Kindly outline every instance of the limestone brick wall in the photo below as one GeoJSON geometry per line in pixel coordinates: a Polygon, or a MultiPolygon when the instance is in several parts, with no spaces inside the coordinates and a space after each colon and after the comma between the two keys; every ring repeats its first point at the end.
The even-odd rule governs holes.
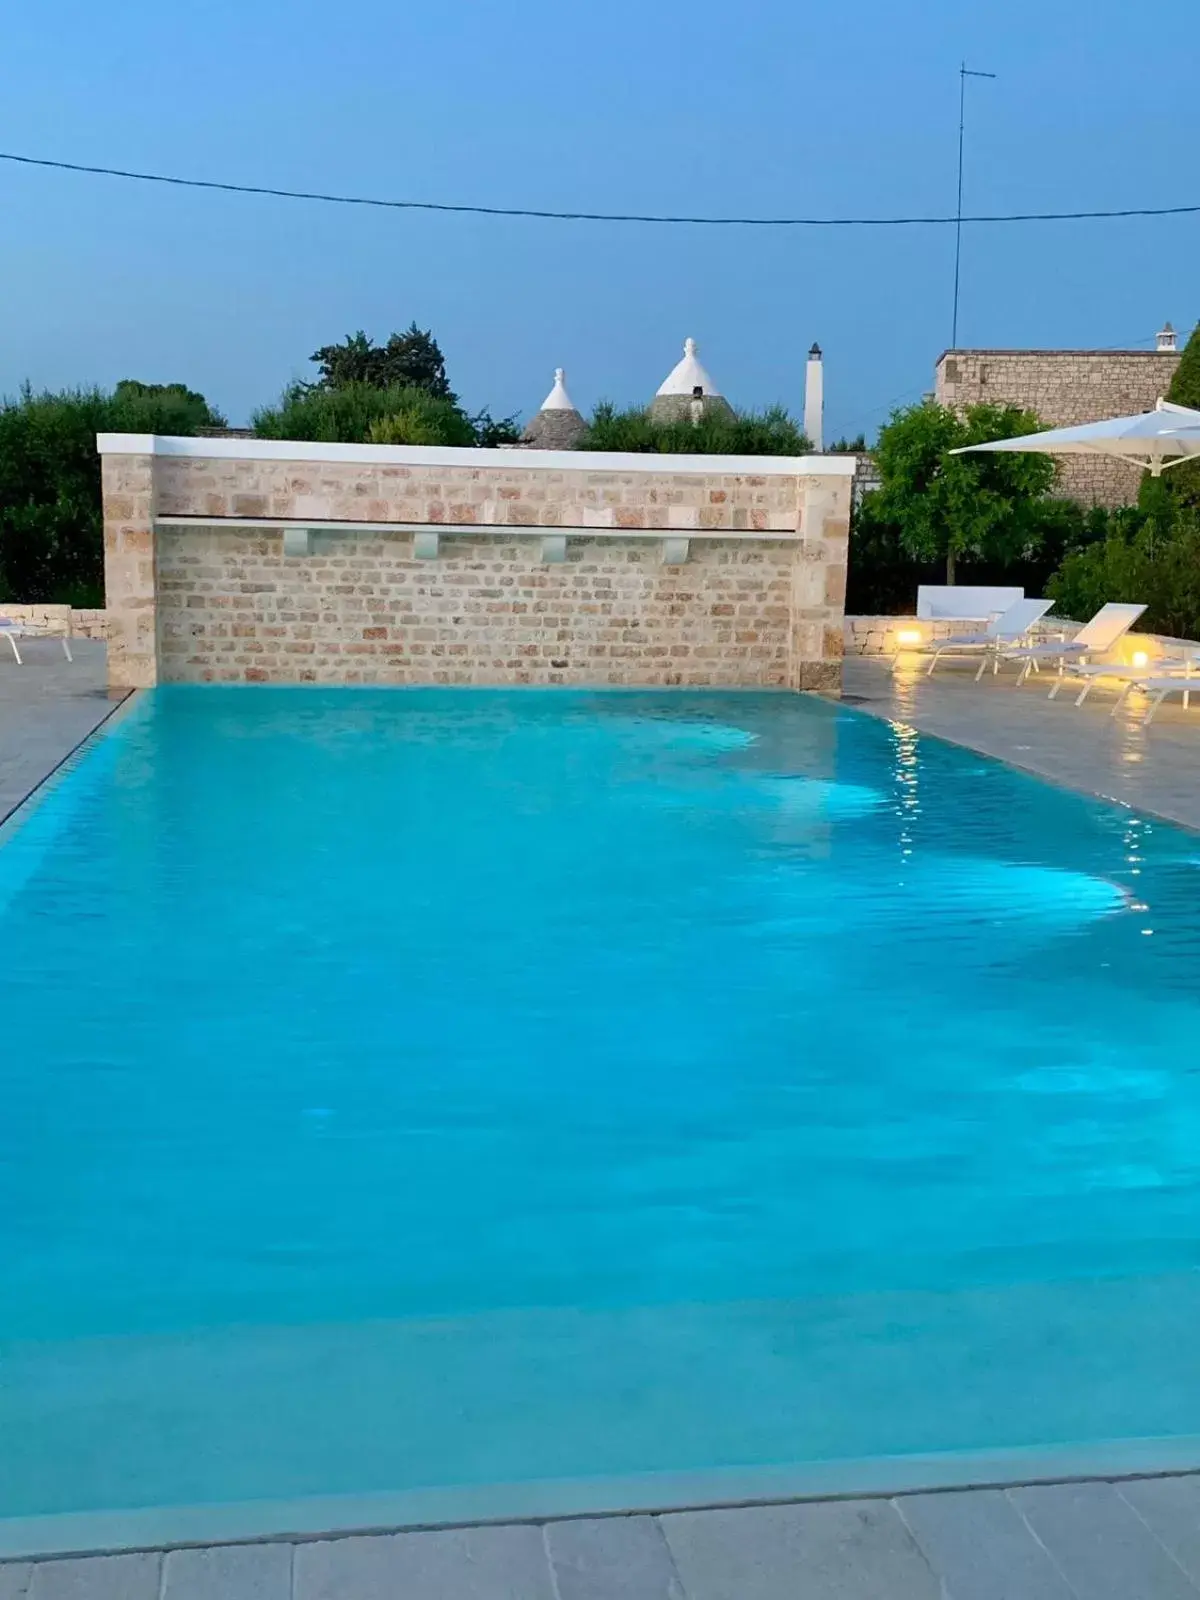
{"type": "Polygon", "coordinates": [[[148,447],[153,441],[143,441],[147,448],[134,452],[102,455],[102,479],[109,686],[114,690],[148,687],[158,682],[154,534],[154,457],[148,447]]]}
{"type": "MultiPolygon", "coordinates": [[[[919,619],[914,616],[879,616],[847,616],[844,622],[845,655],[889,656],[903,649],[924,649],[959,634],[983,630],[987,620],[919,619]],[[911,635],[919,635],[919,642],[912,642],[911,635]],[[910,636],[901,644],[900,635],[910,636]]],[[[1042,641],[1072,637],[1081,624],[1052,616],[1039,621],[1031,631],[1031,638],[1042,641]]]]}
{"type": "MultiPolygon", "coordinates": [[[[1179,354],[1140,351],[971,349],[947,351],[938,360],[935,372],[935,399],[958,408],[982,402],[1008,403],[1035,410],[1047,427],[1080,424],[1151,409],[1160,396],[1164,396],[1179,361],[1179,354]]],[[[1141,475],[1140,470],[1114,460],[1061,457],[1058,494],[1090,504],[1119,505],[1136,501],[1141,475]]]]}
{"type": "Polygon", "coordinates": [[[163,530],[159,545],[159,602],[162,676],[171,681],[447,684],[576,684],[783,687],[789,683],[792,553],[789,545],[704,542],[682,566],[665,566],[654,546],[632,540],[571,541],[564,562],[543,563],[537,541],[498,535],[456,537],[436,561],[417,559],[411,533],[317,536],[311,557],[285,556],[280,535],[208,528],[163,530]]]}
{"type": "Polygon", "coordinates": [[[106,638],[107,614],[103,609],[79,609],[64,605],[45,603],[19,604],[0,602],[0,620],[9,620],[28,625],[56,638],[61,636],[100,639],[106,638]]]}
{"type": "Polygon", "coordinates": [[[840,688],[848,524],[854,458],[639,457],[543,451],[448,450],[102,435],[113,686],[134,687],[158,681],[663,685],[840,688]]]}
{"type": "MultiPolygon", "coordinates": [[[[884,616],[854,616],[845,618],[845,655],[891,657],[905,649],[923,649],[964,629],[962,624],[946,620],[932,621],[910,617],[884,616]],[[899,644],[900,633],[921,635],[921,645],[899,644]]],[[[1130,631],[1104,658],[1116,664],[1143,664],[1140,658],[1145,656],[1150,661],[1196,661],[1200,656],[1200,641],[1130,631]]],[[[1073,638],[1082,625],[1078,621],[1051,616],[1041,620],[1031,632],[1034,640],[1047,641],[1073,638]]]]}
{"type": "MultiPolygon", "coordinates": [[[[498,464],[481,466],[327,460],[215,459],[165,456],[156,463],[156,512],[159,518],[174,515],[270,520],[417,523],[424,525],[673,530],[681,533],[717,530],[795,532],[800,519],[800,478],[747,471],[722,473],[635,469],[611,470],[585,465],[605,457],[572,452],[462,451],[462,455],[499,457],[498,464]],[[535,456],[552,459],[554,466],[524,465],[535,456]]],[[[395,447],[395,455],[446,454],[395,447]]]]}

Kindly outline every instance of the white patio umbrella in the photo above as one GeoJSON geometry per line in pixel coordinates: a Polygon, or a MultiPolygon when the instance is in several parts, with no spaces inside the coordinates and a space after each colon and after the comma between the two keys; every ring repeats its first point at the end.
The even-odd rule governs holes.
{"type": "Polygon", "coordinates": [[[979,452],[1031,452],[1055,455],[1102,455],[1129,462],[1159,477],[1168,468],[1190,458],[1200,456],[1200,412],[1159,399],[1153,411],[1077,426],[1062,428],[955,449],[952,454],[979,452]]]}

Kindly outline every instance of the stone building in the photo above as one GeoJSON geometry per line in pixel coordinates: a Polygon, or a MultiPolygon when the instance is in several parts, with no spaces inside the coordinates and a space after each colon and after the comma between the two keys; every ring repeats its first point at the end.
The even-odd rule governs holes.
{"type": "MultiPolygon", "coordinates": [[[[1156,337],[1156,350],[980,349],[948,349],[936,361],[935,398],[946,405],[962,407],[983,402],[1010,404],[1035,411],[1046,427],[1075,425],[1148,410],[1166,392],[1179,361],[1175,331],[1168,322],[1156,337]]],[[[1111,506],[1133,503],[1137,497],[1141,474],[1137,468],[1112,459],[1072,457],[1059,460],[1058,494],[1087,503],[1111,506]]]]}
{"type": "Polygon", "coordinates": [[[720,414],[732,418],[733,410],[698,359],[696,341],[689,337],[684,342],[684,355],[660,386],[649,408],[649,415],[656,421],[698,420],[703,415],[720,414]]]}
{"type": "Polygon", "coordinates": [[[545,449],[568,450],[576,448],[587,429],[587,424],[566,390],[564,369],[560,367],[555,369],[553,387],[539,410],[527,425],[522,436],[522,443],[527,446],[545,449]]]}

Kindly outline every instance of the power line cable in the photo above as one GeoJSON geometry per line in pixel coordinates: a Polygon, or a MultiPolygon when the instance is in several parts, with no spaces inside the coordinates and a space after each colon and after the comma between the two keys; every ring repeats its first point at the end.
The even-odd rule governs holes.
{"type": "Polygon", "coordinates": [[[1133,207],[1103,210],[964,215],[918,215],[883,217],[792,217],[702,216],[552,210],[523,207],[505,207],[412,200],[397,200],[208,180],[33,157],[9,152],[0,152],[0,160],[20,165],[189,188],[350,206],[562,221],[777,228],[813,228],[935,226],[990,223],[1001,224],[1182,216],[1200,214],[1200,204],[1163,207],[1133,207]]]}

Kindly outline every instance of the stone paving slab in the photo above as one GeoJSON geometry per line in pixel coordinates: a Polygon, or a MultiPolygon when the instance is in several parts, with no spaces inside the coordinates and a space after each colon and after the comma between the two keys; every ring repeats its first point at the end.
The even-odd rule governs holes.
{"type": "Polygon", "coordinates": [[[660,1520],[689,1600],[781,1600],[792,1595],[818,1600],[877,1600],[885,1581],[888,1600],[941,1600],[942,1586],[904,1524],[893,1502],[883,1500],[829,1502],[666,1515],[660,1520]]]}
{"type": "Polygon", "coordinates": [[[1052,679],[1046,675],[1017,688],[1013,670],[975,684],[973,667],[946,664],[930,679],[921,669],[919,657],[904,658],[895,675],[886,661],[852,657],[845,662],[844,689],[850,704],[869,714],[900,722],[1022,768],[1062,786],[1113,800],[1200,830],[1200,694],[1186,713],[1177,701],[1164,706],[1148,729],[1141,724],[1143,701],[1132,696],[1116,718],[1110,715],[1116,696],[1096,688],[1082,707],[1074,707],[1066,690],[1052,702],[1047,698],[1052,679]]]}
{"type": "Polygon", "coordinates": [[[1010,1491],[1011,1498],[1075,1591],[1091,1600],[1128,1600],[1144,1596],[1159,1600],[1194,1600],[1198,1592],[1179,1565],[1111,1484],[1095,1482],[1018,1488],[1010,1491]]]}
{"type": "Polygon", "coordinates": [[[1196,1586],[1200,1588],[1200,1474],[1181,1477],[1123,1482],[1117,1485],[1117,1491],[1182,1568],[1196,1586]]]}
{"type": "Polygon", "coordinates": [[[293,1575],[293,1600],[395,1600],[409,1596],[423,1600],[557,1600],[542,1527],[535,1525],[513,1525],[431,1531],[312,1542],[296,1547],[293,1575]]]}
{"type": "Polygon", "coordinates": [[[159,1600],[160,1580],[163,1558],[160,1552],[136,1553],[77,1559],[72,1558],[35,1563],[27,1600],[159,1600]]]}
{"type": "Polygon", "coordinates": [[[662,1519],[644,1515],[572,1520],[546,1526],[546,1547],[555,1577],[558,1600],[607,1600],[616,1593],[633,1600],[686,1600],[672,1553],[663,1532],[662,1519]]]}
{"type": "Polygon", "coordinates": [[[292,1600],[293,1547],[286,1543],[263,1543],[170,1551],[165,1557],[160,1600],[225,1600],[225,1596],[235,1596],[239,1600],[292,1600]]]}
{"type": "Polygon", "coordinates": [[[897,1502],[898,1509],[911,1533],[955,1600],[1074,1600],[1074,1592],[1007,1494],[999,1489],[908,1496],[897,1502]]]}
{"type": "Polygon", "coordinates": [[[118,702],[109,698],[106,685],[106,647],[102,641],[72,640],[73,663],[65,661],[58,639],[22,640],[24,665],[18,666],[9,654],[0,653],[0,820],[7,816],[55,767],[114,710],[118,702]]]}
{"type": "Polygon", "coordinates": [[[0,1600],[1200,1600],[1200,1475],[1135,1481],[1088,1482],[830,1501],[405,1532],[0,1564],[0,1600]]]}
{"type": "Polygon", "coordinates": [[[16,1562],[0,1565],[0,1600],[26,1600],[33,1570],[32,1564],[25,1562],[16,1562]]]}

